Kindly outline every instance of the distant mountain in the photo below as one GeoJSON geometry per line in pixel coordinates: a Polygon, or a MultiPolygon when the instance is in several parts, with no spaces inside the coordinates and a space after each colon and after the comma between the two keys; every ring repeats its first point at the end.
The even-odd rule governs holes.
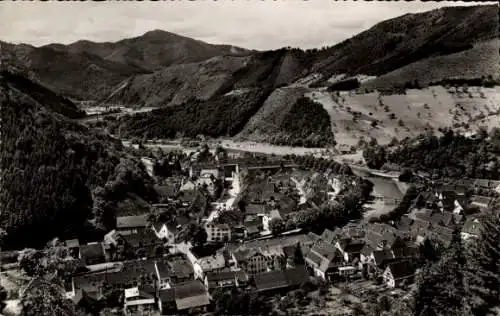
{"type": "Polygon", "coordinates": [[[139,106],[160,106],[181,104],[193,98],[205,101],[215,97],[223,95],[233,90],[261,88],[272,89],[290,84],[304,75],[307,68],[307,61],[304,57],[305,53],[299,50],[292,50],[280,49],[280,50],[255,53],[249,56],[218,56],[202,62],[174,65],[155,72],[151,74],[137,75],[124,82],[104,101],[108,103],[112,103],[139,106]]]}
{"type": "Polygon", "coordinates": [[[74,53],[67,50],[55,49],[48,47],[41,47],[39,48],[27,45],[14,45],[6,43],[0,43],[2,55],[3,63],[7,63],[17,68],[29,71],[30,76],[48,88],[63,95],[77,99],[86,100],[91,100],[96,98],[96,96],[108,94],[114,85],[116,85],[133,75],[140,73],[147,73],[143,69],[106,60],[99,57],[85,52],[74,53]]]}
{"type": "MultiPolygon", "coordinates": [[[[141,96],[142,84],[164,85],[162,77],[166,77],[168,91],[171,81],[175,81],[177,86],[190,90],[195,79],[183,73],[183,65],[189,65],[187,73],[210,77],[212,72],[223,77],[233,76],[233,68],[219,70],[220,63],[204,63],[208,58],[219,57],[233,61],[236,56],[244,61],[250,58],[251,62],[238,76],[240,85],[253,84],[259,76],[266,76],[266,71],[275,75],[273,85],[287,85],[299,75],[322,74],[323,82],[334,74],[345,73],[349,75],[362,74],[379,76],[421,60],[450,54],[472,49],[476,43],[487,41],[498,37],[498,5],[484,6],[447,7],[418,14],[408,14],[382,22],[367,30],[338,44],[322,50],[315,49],[306,51],[284,49],[267,52],[258,52],[227,45],[215,45],[159,30],[150,31],[141,36],[115,42],[99,43],[83,40],[68,45],[54,44],[38,47],[23,44],[17,45],[2,43],[2,55],[10,55],[9,62],[22,65],[29,69],[41,83],[53,90],[78,99],[105,99],[117,89],[134,77],[130,93],[139,93],[138,99],[145,104],[151,103],[148,96],[141,96]]],[[[142,91],[147,95],[158,88],[152,87],[142,91]]],[[[130,99],[126,92],[123,102],[129,103],[130,99]]],[[[175,96],[165,98],[170,102],[175,96]]]]}
{"type": "Polygon", "coordinates": [[[236,56],[250,54],[249,50],[229,45],[214,45],[161,30],[153,30],[140,36],[111,43],[99,43],[83,40],[68,45],[52,44],[45,46],[57,50],[67,51],[75,54],[87,53],[98,56],[102,59],[143,69],[148,71],[152,71],[176,64],[196,62],[208,59],[215,56],[221,56],[225,55],[236,56]]]}
{"type": "Polygon", "coordinates": [[[228,55],[240,56],[250,54],[247,50],[227,45],[214,45],[162,31],[151,31],[141,36],[112,43],[96,43],[88,41],[79,41],[69,45],[51,44],[40,47],[22,44],[16,45],[0,42],[2,55],[8,55],[9,58],[3,56],[4,61],[30,70],[38,80],[50,89],[78,99],[99,99],[111,93],[115,87],[128,78],[134,75],[149,73],[155,70],[171,65],[201,61],[215,56],[228,55]]]}

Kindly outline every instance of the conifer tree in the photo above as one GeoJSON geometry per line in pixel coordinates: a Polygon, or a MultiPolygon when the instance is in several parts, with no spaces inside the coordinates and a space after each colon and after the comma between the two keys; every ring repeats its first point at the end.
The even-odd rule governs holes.
{"type": "Polygon", "coordinates": [[[462,241],[459,231],[455,230],[450,246],[444,254],[440,261],[424,269],[419,285],[416,301],[416,315],[421,316],[441,316],[464,315],[465,309],[464,299],[467,295],[464,280],[464,272],[466,265],[466,260],[463,249],[462,241]]]}
{"type": "Polygon", "coordinates": [[[481,227],[478,239],[470,242],[468,256],[467,282],[471,308],[475,315],[486,315],[491,308],[500,305],[500,213],[495,210],[487,212],[481,221],[481,227]]]}

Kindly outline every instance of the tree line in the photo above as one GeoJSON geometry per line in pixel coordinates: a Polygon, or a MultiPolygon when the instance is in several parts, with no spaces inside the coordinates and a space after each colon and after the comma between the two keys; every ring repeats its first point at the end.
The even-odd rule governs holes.
{"type": "Polygon", "coordinates": [[[460,178],[464,177],[471,178],[480,178],[496,180],[500,178],[499,170],[500,166],[499,156],[500,152],[500,129],[494,128],[489,132],[483,128],[476,133],[475,137],[467,137],[456,133],[450,129],[441,129],[442,136],[438,136],[430,133],[412,139],[408,138],[402,141],[399,146],[392,149],[388,147],[375,144],[366,148],[363,153],[364,158],[370,168],[379,169],[388,163],[393,164],[416,171],[423,171],[430,172],[436,178],[460,178]]]}

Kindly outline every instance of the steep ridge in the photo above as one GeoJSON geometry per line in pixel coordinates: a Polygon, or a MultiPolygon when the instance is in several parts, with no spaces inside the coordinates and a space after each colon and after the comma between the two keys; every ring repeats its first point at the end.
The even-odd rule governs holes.
{"type": "MultiPolygon", "coordinates": [[[[68,104],[57,104],[52,94],[42,89],[31,91],[35,84],[31,84],[26,91],[18,88],[20,80],[16,77],[3,74],[0,83],[0,112],[2,125],[0,159],[0,170],[2,182],[0,193],[0,204],[2,208],[0,215],[1,227],[8,231],[3,247],[13,249],[17,248],[42,246],[52,237],[69,238],[80,238],[84,241],[103,237],[101,228],[112,229],[119,203],[135,204],[135,200],[129,196],[136,196],[147,201],[155,202],[157,197],[150,179],[139,160],[123,148],[122,143],[106,135],[89,129],[64,116],[53,112],[54,104],[58,105],[56,110],[66,115],[66,110],[60,110],[68,104]]],[[[30,80],[24,79],[23,85],[30,80]]]]}
{"type": "Polygon", "coordinates": [[[381,75],[422,59],[449,54],[471,49],[473,44],[498,37],[498,5],[481,5],[477,6],[447,7],[416,14],[408,14],[392,19],[384,21],[361,33],[336,45],[316,53],[313,71],[322,73],[327,78],[336,73],[381,75]]]}
{"type": "Polygon", "coordinates": [[[257,113],[251,118],[237,137],[242,139],[261,142],[262,141],[267,141],[271,135],[276,135],[279,131],[284,119],[285,114],[289,111],[292,105],[310,89],[300,87],[296,88],[283,87],[275,90],[273,92],[266,100],[257,113]]]}
{"type": "Polygon", "coordinates": [[[137,106],[157,106],[182,104],[193,98],[204,101],[220,96],[234,89],[273,88],[290,84],[303,75],[308,63],[302,58],[304,53],[300,51],[291,51],[283,49],[281,50],[265,52],[243,57],[225,56],[218,56],[202,62],[177,65],[171,66],[151,74],[136,76],[130,79],[125,87],[108,99],[109,103],[137,106]]]}
{"type": "Polygon", "coordinates": [[[133,75],[147,72],[139,68],[121,64],[112,61],[104,60],[97,56],[84,52],[78,53],[74,53],[64,50],[57,50],[47,46],[38,48],[32,46],[24,45],[20,48],[19,46],[6,43],[0,43],[3,61],[3,63],[8,63],[18,68],[29,70],[31,76],[44,86],[60,94],[82,100],[93,100],[98,96],[103,96],[109,93],[111,88],[115,85],[133,75]]]}
{"type": "Polygon", "coordinates": [[[42,86],[37,84],[21,75],[6,71],[0,71],[0,80],[11,89],[16,89],[21,93],[29,96],[41,104],[45,104],[45,106],[54,112],[65,116],[69,118],[82,118],[86,113],[79,109],[72,101],[49,90],[42,86]]]}

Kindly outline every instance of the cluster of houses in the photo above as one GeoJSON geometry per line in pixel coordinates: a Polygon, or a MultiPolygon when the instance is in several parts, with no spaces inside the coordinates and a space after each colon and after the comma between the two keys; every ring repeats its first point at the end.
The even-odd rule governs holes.
{"type": "Polygon", "coordinates": [[[79,305],[104,300],[109,301],[110,296],[122,297],[122,306],[114,306],[128,314],[142,314],[152,312],[168,315],[194,313],[202,313],[213,306],[213,299],[211,295],[215,290],[236,287],[247,289],[252,288],[256,291],[270,293],[287,291],[299,287],[309,280],[309,274],[304,264],[297,260],[298,247],[312,243],[308,235],[301,235],[287,240],[273,239],[246,244],[221,247],[208,254],[187,243],[177,243],[167,246],[162,238],[158,237],[151,227],[144,227],[138,220],[131,225],[118,227],[113,234],[108,234],[103,242],[99,242],[80,245],[77,240],[64,241],[63,246],[68,248],[74,259],[67,263],[73,267],[73,274],[66,282],[67,297],[79,305]]]}
{"type": "MultiPolygon", "coordinates": [[[[402,216],[400,220],[395,224],[398,230],[419,241],[431,236],[437,237],[445,246],[451,241],[453,232],[458,227],[461,231],[461,235],[464,240],[472,238],[477,238],[481,228],[481,220],[479,214],[491,206],[494,201],[493,197],[478,195],[471,195],[465,194],[469,187],[461,183],[465,180],[461,180],[459,184],[449,185],[443,186],[437,189],[421,193],[414,206],[407,215],[402,216]]],[[[486,184],[482,189],[494,192],[496,185],[492,186],[486,184]]],[[[470,185],[474,185],[478,181],[471,180],[470,185]]]]}
{"type": "Polygon", "coordinates": [[[236,161],[211,164],[190,163],[189,178],[176,177],[160,180],[157,188],[163,198],[162,204],[152,205],[156,211],[146,214],[116,217],[116,228],[107,234],[101,242],[81,244],[76,239],[63,242],[72,257],[73,274],[66,281],[67,297],[80,304],[107,299],[114,294],[121,298],[119,308],[129,314],[155,312],[163,315],[201,313],[213,307],[214,301],[212,294],[218,289],[243,288],[267,294],[282,293],[298,288],[312,277],[331,282],[361,278],[370,279],[389,288],[404,287],[412,283],[421,263],[419,244],[427,238],[436,236],[445,244],[450,242],[454,228],[460,225],[463,239],[476,238],[481,224],[476,214],[491,205],[492,199],[482,195],[467,196],[461,188],[473,186],[486,190],[497,190],[498,183],[455,184],[421,194],[409,213],[393,224],[371,223],[351,224],[333,231],[325,230],[321,235],[292,233],[273,238],[269,227],[272,220],[292,218],[295,212],[317,207],[317,203],[332,202],[342,189],[345,181],[316,173],[303,177],[292,172],[259,177],[250,184],[243,180],[257,171],[293,170],[293,165],[269,162],[268,164],[236,161]],[[229,197],[226,201],[214,203],[210,210],[242,212],[245,218],[237,224],[215,220],[206,214],[193,216],[192,211],[207,205],[206,195],[215,196],[221,183],[229,197]],[[206,246],[214,250],[207,253],[178,238],[193,221],[201,226],[207,234],[206,246]],[[161,217],[162,213],[168,214],[167,219],[161,217]],[[160,214],[157,218],[151,217],[154,213],[160,214]]]}

